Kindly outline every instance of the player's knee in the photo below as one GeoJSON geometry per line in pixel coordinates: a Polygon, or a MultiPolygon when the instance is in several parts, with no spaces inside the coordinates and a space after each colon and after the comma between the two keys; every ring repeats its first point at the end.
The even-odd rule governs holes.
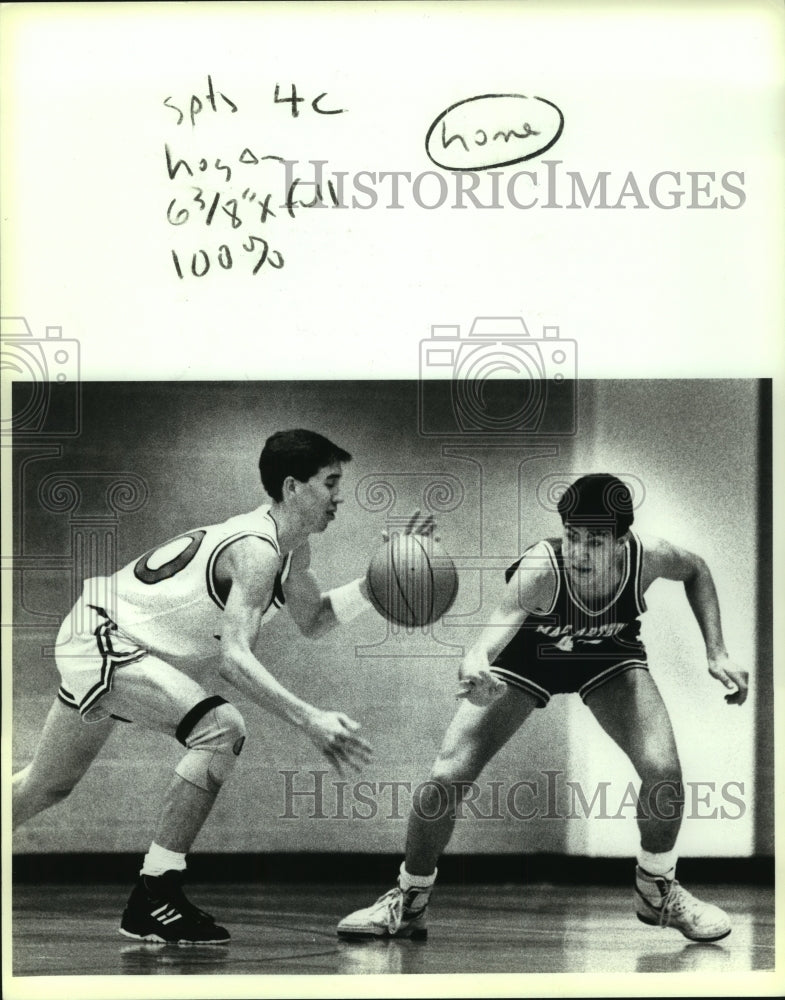
{"type": "Polygon", "coordinates": [[[76,785],[70,784],[60,784],[46,788],[43,794],[46,801],[46,807],[60,803],[70,795],[76,785]]]}
{"type": "Polygon", "coordinates": [[[442,746],[432,768],[430,778],[447,783],[474,781],[480,774],[491,757],[493,752],[486,749],[481,739],[467,738],[458,741],[452,741],[442,746]]]}
{"type": "Polygon", "coordinates": [[[682,780],[681,768],[677,757],[668,751],[653,746],[643,754],[638,764],[639,773],[643,781],[647,784],[670,785],[680,785],[682,780]]]}
{"type": "Polygon", "coordinates": [[[13,826],[15,827],[42,811],[60,803],[69,795],[75,786],[76,781],[59,781],[43,783],[32,778],[31,765],[12,776],[12,806],[13,826]]]}
{"type": "Polygon", "coordinates": [[[14,799],[23,797],[34,798],[39,802],[41,808],[47,808],[64,800],[73,790],[77,782],[66,777],[58,776],[50,776],[44,781],[40,781],[40,769],[34,777],[31,763],[26,767],[12,776],[12,786],[14,799]]]}
{"type": "Polygon", "coordinates": [[[185,780],[209,792],[217,792],[230,775],[244,744],[247,734],[243,717],[235,707],[218,696],[212,696],[197,705],[185,716],[177,730],[177,738],[188,748],[188,752],[179,763],[176,772],[185,780]]]}
{"type": "Polygon", "coordinates": [[[451,797],[462,797],[465,792],[465,787],[477,778],[482,768],[481,764],[474,754],[465,749],[449,752],[441,752],[432,766],[429,780],[433,784],[450,790],[451,797]]]}

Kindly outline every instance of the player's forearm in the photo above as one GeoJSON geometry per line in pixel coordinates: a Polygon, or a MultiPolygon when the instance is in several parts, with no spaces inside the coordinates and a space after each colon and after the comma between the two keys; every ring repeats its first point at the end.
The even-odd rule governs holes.
{"type": "Polygon", "coordinates": [[[487,650],[479,642],[466,651],[459,667],[459,677],[467,677],[488,671],[491,662],[489,659],[487,650]]]}
{"type": "Polygon", "coordinates": [[[486,628],[472,647],[468,649],[464,657],[464,666],[485,670],[493,663],[506,644],[506,642],[500,642],[498,631],[486,628]]]}
{"type": "Polygon", "coordinates": [[[526,611],[515,600],[507,599],[504,604],[490,615],[488,623],[482,630],[476,642],[470,651],[470,655],[479,662],[484,659],[491,665],[506,648],[524,624],[528,616],[526,611]]]}
{"type": "Polygon", "coordinates": [[[259,706],[275,714],[298,727],[304,727],[317,710],[313,706],[299,698],[278,682],[268,670],[263,666],[249,649],[234,647],[224,651],[220,664],[221,676],[259,706]]]}
{"type": "Polygon", "coordinates": [[[462,662],[462,672],[467,674],[476,670],[487,671],[514,636],[516,630],[502,625],[497,626],[489,625],[482,632],[473,646],[467,650],[462,662]]]}
{"type": "Polygon", "coordinates": [[[323,595],[329,607],[329,613],[325,613],[325,621],[330,623],[327,627],[347,624],[373,607],[369,597],[367,580],[363,578],[357,578],[349,583],[332,590],[323,595]]]}
{"type": "Polygon", "coordinates": [[[686,595],[703,637],[708,658],[712,659],[726,654],[722,632],[719,602],[713,579],[708,566],[702,559],[697,559],[695,573],[684,583],[686,595]]]}
{"type": "Polygon", "coordinates": [[[306,597],[294,598],[291,603],[290,611],[301,633],[310,638],[319,638],[339,625],[346,624],[372,607],[368,596],[366,580],[359,578],[350,583],[323,593],[306,597]]]}
{"type": "Polygon", "coordinates": [[[330,631],[339,624],[334,613],[328,594],[324,593],[320,596],[319,602],[309,609],[308,614],[296,620],[301,633],[309,638],[318,638],[330,631]]]}

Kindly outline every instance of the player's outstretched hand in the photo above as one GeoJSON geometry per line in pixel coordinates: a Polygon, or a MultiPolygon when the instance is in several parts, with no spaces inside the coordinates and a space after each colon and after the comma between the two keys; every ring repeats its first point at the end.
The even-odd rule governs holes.
{"type": "Polygon", "coordinates": [[[503,695],[507,687],[504,682],[494,677],[486,665],[480,664],[473,664],[463,661],[459,670],[458,691],[455,699],[464,699],[477,706],[484,707],[491,704],[503,695]]]}
{"type": "MultiPolygon", "coordinates": [[[[436,522],[432,514],[422,515],[420,510],[416,509],[405,528],[402,534],[409,535],[416,535],[424,537],[432,536],[435,541],[440,541],[439,536],[435,535],[436,527],[436,522]]],[[[382,535],[383,541],[388,542],[391,536],[387,530],[383,530],[382,535]]]]}
{"type": "Polygon", "coordinates": [[[317,710],[311,717],[307,726],[307,732],[312,741],[327,758],[340,774],[344,775],[343,766],[347,765],[356,771],[361,771],[361,765],[370,759],[373,749],[362,739],[354,734],[360,729],[360,724],[341,712],[317,710]]]}
{"type": "Polygon", "coordinates": [[[728,689],[733,689],[730,693],[725,695],[725,701],[729,704],[743,704],[747,699],[749,683],[749,673],[738,668],[728,656],[709,659],[709,672],[711,676],[718,680],[728,689]]]}

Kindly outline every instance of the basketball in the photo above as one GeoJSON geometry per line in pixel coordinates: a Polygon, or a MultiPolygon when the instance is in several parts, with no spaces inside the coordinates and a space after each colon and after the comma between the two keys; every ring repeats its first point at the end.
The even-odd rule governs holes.
{"type": "Polygon", "coordinates": [[[409,627],[421,627],[436,621],[446,613],[454,602],[458,588],[458,575],[451,558],[432,537],[406,533],[393,533],[388,542],[382,544],[371,559],[366,576],[369,596],[376,610],[385,618],[391,622],[409,627]]]}

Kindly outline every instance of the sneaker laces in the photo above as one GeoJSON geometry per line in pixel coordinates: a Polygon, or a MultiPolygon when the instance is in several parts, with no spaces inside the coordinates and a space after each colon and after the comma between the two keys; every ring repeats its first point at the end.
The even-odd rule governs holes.
{"type": "Polygon", "coordinates": [[[406,901],[409,894],[415,895],[423,890],[417,890],[406,892],[399,887],[394,887],[377,900],[373,908],[382,910],[382,914],[386,922],[388,931],[392,936],[398,932],[404,919],[413,919],[422,911],[406,913],[406,901]]]}
{"type": "Polygon", "coordinates": [[[700,902],[674,878],[670,883],[666,894],[660,907],[660,926],[669,927],[672,917],[678,919],[683,917],[696,918],[696,913],[700,908],[700,902]]]}
{"type": "Polygon", "coordinates": [[[399,930],[403,919],[404,900],[403,891],[398,887],[394,887],[377,899],[376,903],[373,905],[373,909],[380,909],[387,925],[388,932],[393,935],[399,930]]]}

